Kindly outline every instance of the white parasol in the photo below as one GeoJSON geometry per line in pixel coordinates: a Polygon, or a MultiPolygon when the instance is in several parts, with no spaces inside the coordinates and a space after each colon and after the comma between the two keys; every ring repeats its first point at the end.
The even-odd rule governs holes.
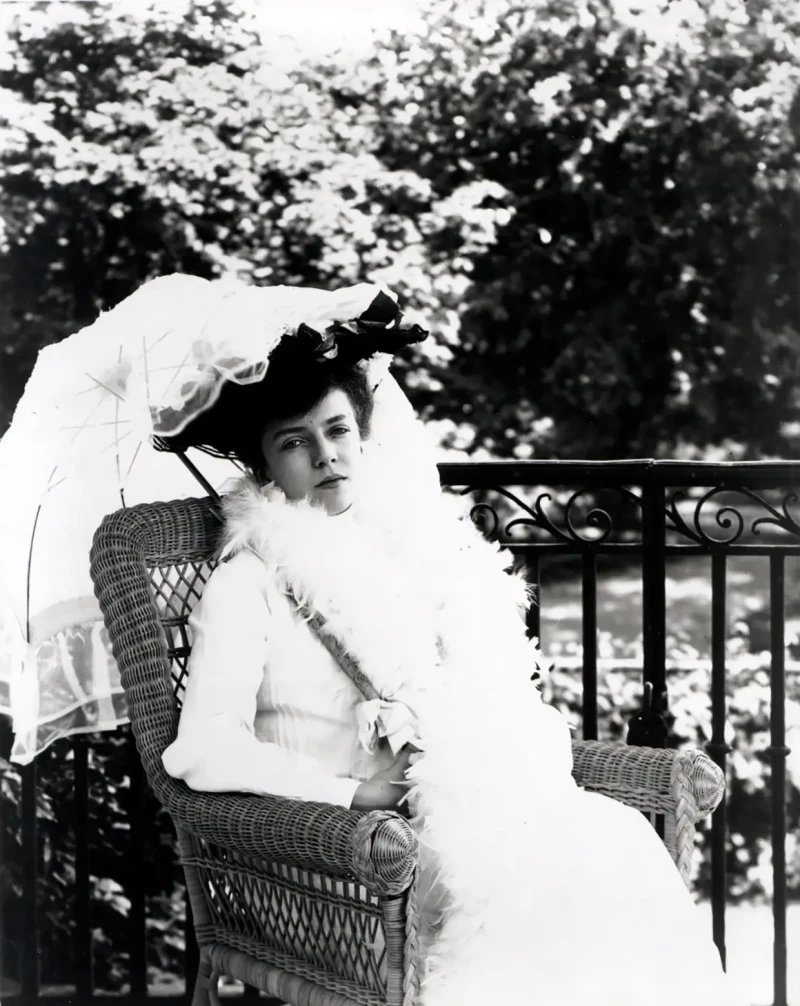
{"type": "MultiPolygon", "coordinates": [[[[364,283],[335,292],[288,287],[257,287],[177,275],[150,281],[92,325],[41,352],[7,433],[0,441],[0,556],[0,711],[12,716],[15,738],[12,760],[25,764],[55,739],[74,733],[113,728],[126,720],[125,704],[89,576],[89,553],[92,537],[103,516],[125,505],[198,495],[197,477],[208,492],[220,492],[237,471],[233,461],[189,453],[181,458],[153,449],[153,442],[183,431],[190,420],[214,404],[225,381],[246,384],[263,379],[271,352],[284,336],[304,325],[321,334],[336,326],[352,326],[381,297],[397,318],[375,326],[375,350],[380,353],[381,330],[396,328],[401,317],[391,294],[364,283]]],[[[408,404],[391,379],[384,382],[384,398],[394,415],[408,404]]],[[[384,422],[387,437],[397,424],[384,422]]]]}

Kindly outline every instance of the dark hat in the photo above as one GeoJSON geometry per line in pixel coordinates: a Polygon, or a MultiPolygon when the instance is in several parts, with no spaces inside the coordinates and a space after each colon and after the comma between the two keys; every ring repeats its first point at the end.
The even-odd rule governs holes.
{"type": "Polygon", "coordinates": [[[225,380],[213,405],[196,416],[181,432],[171,436],[154,438],[156,449],[181,453],[191,446],[212,455],[233,458],[250,465],[255,448],[254,440],[270,420],[298,414],[312,407],[330,386],[353,380],[364,361],[378,354],[393,355],[410,345],[423,341],[429,333],[418,324],[405,322],[398,303],[385,292],[379,291],[366,310],[358,318],[334,322],[321,332],[303,323],[285,333],[270,354],[266,371],[260,380],[249,383],[225,380]]]}

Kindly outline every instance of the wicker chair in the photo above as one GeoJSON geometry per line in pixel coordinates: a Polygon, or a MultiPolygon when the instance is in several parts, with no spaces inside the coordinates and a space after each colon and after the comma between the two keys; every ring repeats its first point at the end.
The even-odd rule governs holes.
{"type": "MultiPolygon", "coordinates": [[[[200,964],[192,1006],[216,1002],[216,978],[225,974],[297,1006],[411,1006],[417,994],[415,889],[417,840],[404,818],[383,811],[366,814],[328,805],[243,795],[197,793],[165,774],[160,755],[175,736],[190,646],[186,620],[211,571],[221,523],[209,499],[138,506],[109,515],[96,533],[91,558],[92,576],[120,670],[137,746],[151,787],[175,823],[200,952],[200,964]]],[[[696,819],[710,812],[721,799],[723,783],[719,768],[699,751],[675,752],[596,742],[574,742],[574,773],[580,785],[665,819],[665,841],[681,873],[688,884],[696,819]]]]}

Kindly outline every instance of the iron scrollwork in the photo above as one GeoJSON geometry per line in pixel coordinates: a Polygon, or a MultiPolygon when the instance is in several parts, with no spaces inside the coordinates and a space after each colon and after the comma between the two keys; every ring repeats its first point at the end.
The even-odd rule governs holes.
{"type": "MultiPolygon", "coordinates": [[[[556,541],[564,544],[595,545],[607,542],[615,532],[614,520],[608,511],[595,505],[587,513],[582,513],[579,501],[591,491],[586,488],[581,488],[572,493],[564,504],[555,502],[551,492],[540,492],[532,503],[524,501],[504,487],[492,486],[488,490],[501,496],[527,515],[523,517],[516,516],[504,522],[496,506],[486,502],[475,503],[470,510],[470,516],[488,539],[493,540],[502,535],[509,540],[514,540],[513,531],[517,528],[524,527],[538,529],[548,534],[556,541]],[[560,508],[560,522],[556,522],[544,508],[548,502],[560,508]],[[593,536],[588,536],[578,522],[578,513],[586,526],[600,532],[593,536]]],[[[617,486],[602,487],[603,491],[614,491],[633,504],[641,511],[641,499],[628,488],[617,486]]],[[[463,496],[476,491],[476,487],[468,487],[460,491],[463,496]]]]}
{"type": "MultiPolygon", "coordinates": [[[[621,486],[583,487],[572,492],[564,501],[558,500],[552,490],[538,491],[533,498],[524,499],[502,486],[469,486],[459,492],[464,496],[477,492],[495,494],[509,503],[510,507],[482,500],[471,505],[470,516],[489,540],[520,541],[519,530],[524,528],[545,533],[550,541],[569,546],[594,546],[618,540],[631,541],[633,533],[641,530],[642,498],[628,488],[621,486]],[[625,522],[611,507],[605,508],[594,501],[593,496],[598,492],[618,494],[626,504],[635,507],[635,518],[625,522]]],[[[733,545],[750,538],[758,538],[768,528],[800,539],[800,491],[788,491],[780,501],[772,501],[745,487],[716,486],[697,496],[691,496],[688,491],[680,489],[673,491],[664,510],[668,528],[695,545],[718,548],[733,545]],[[714,534],[708,525],[713,525],[723,533],[714,534]]]]}
{"type": "Polygon", "coordinates": [[[740,542],[747,533],[755,537],[760,536],[763,526],[772,526],[800,539],[800,523],[791,512],[791,507],[799,502],[797,492],[791,491],[784,496],[778,507],[748,488],[714,487],[695,500],[682,490],[675,491],[670,499],[666,514],[676,531],[697,544],[708,546],[729,546],[740,542]],[[735,493],[761,509],[761,515],[747,515],[731,502],[726,502],[713,511],[703,509],[718,497],[735,493]],[[713,536],[703,525],[703,517],[711,517],[718,527],[731,533],[724,536],[713,536]],[[679,505],[688,501],[694,502],[692,513],[687,519],[679,512],[679,505]]]}

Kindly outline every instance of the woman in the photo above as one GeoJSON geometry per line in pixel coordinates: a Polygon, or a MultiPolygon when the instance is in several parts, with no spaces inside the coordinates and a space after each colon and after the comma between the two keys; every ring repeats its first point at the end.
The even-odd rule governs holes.
{"type": "Polygon", "coordinates": [[[163,754],[166,770],[196,790],[250,792],[329,802],[362,810],[404,808],[407,802],[421,842],[425,1006],[507,1001],[574,1006],[731,1005],[734,1001],[714,947],[662,843],[640,813],[574,786],[569,731],[556,711],[542,703],[530,679],[534,660],[520,613],[527,599],[523,580],[507,571],[509,559],[453,513],[451,501],[431,489],[419,440],[411,451],[412,424],[404,425],[403,446],[387,449],[386,422],[381,437],[370,436],[375,403],[361,359],[369,352],[320,354],[313,340],[293,334],[281,342],[260,385],[225,388],[216,406],[193,423],[182,439],[237,455],[251,473],[226,500],[226,536],[221,561],[192,617],[193,645],[189,678],[177,739],[163,754]],[[299,611],[298,606],[317,612],[381,697],[367,702],[299,611]]]}
{"type": "MultiPolygon", "coordinates": [[[[197,790],[254,792],[327,802],[363,810],[396,808],[405,790],[391,782],[403,782],[412,730],[393,714],[388,739],[371,751],[359,742],[357,717],[362,696],[298,616],[286,592],[286,575],[277,571],[293,548],[292,566],[321,564],[337,580],[367,541],[354,533],[356,513],[347,516],[357,498],[373,404],[365,372],[335,366],[320,372],[298,390],[282,375],[269,386],[252,389],[272,397],[271,420],[235,433],[238,456],[258,474],[226,499],[229,538],[223,562],[214,574],[192,618],[193,644],[189,677],[177,740],[163,756],[167,770],[197,790]],[[256,534],[269,543],[270,559],[265,563],[256,534]],[[352,554],[342,547],[343,536],[357,537],[352,554]],[[343,518],[328,526],[327,517],[343,518]]],[[[242,389],[228,389],[210,418],[217,423],[229,407],[227,399],[245,399],[242,389]]],[[[221,439],[218,429],[203,440],[221,439]]],[[[238,427],[238,407],[233,423],[238,427]]]]}

